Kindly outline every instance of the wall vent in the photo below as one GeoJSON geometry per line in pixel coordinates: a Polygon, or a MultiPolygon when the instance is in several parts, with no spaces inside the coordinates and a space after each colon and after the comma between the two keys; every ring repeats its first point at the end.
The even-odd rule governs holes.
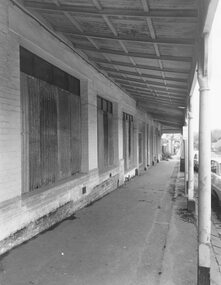
{"type": "Polygon", "coordinates": [[[83,187],[82,188],[82,194],[86,194],[86,186],[85,186],[83,187]]]}

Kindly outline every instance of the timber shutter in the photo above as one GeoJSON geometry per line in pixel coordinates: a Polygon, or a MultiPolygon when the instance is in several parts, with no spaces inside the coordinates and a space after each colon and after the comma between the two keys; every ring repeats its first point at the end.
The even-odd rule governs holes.
{"type": "Polygon", "coordinates": [[[124,112],[123,113],[123,148],[124,162],[125,170],[129,170],[134,164],[134,121],[133,116],[124,112]]]}
{"type": "Polygon", "coordinates": [[[98,166],[101,171],[113,165],[114,165],[114,145],[113,130],[114,126],[113,121],[113,103],[99,96],[97,98],[97,123],[98,145],[98,166]]]}
{"type": "Polygon", "coordinates": [[[24,192],[31,191],[56,182],[69,177],[80,171],[81,165],[81,143],[80,120],[80,81],[72,76],[37,56],[26,50],[21,47],[20,52],[21,90],[23,116],[23,152],[25,168],[26,173],[23,175],[24,192]]]}

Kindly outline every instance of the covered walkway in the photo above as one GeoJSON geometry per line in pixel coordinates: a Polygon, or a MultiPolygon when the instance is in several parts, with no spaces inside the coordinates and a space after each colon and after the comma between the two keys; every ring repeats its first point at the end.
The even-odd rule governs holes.
{"type": "Polygon", "coordinates": [[[197,285],[210,285],[211,249],[211,196],[209,86],[209,36],[218,0],[187,1],[173,0],[86,0],[82,1],[58,0],[0,0],[0,222],[0,256],[14,249],[2,259],[0,284],[24,284],[152,284],[197,284],[186,277],[198,274],[197,285]],[[188,200],[188,210],[194,210],[193,133],[193,91],[198,79],[200,97],[199,144],[198,263],[198,270],[192,266],[196,239],[186,236],[188,229],[176,220],[171,219],[176,211],[173,198],[176,162],[160,162],[162,158],[161,136],[165,133],[183,133],[185,156],[185,193],[188,200]],[[18,248],[13,248],[45,231],[39,237],[18,248]],[[119,189],[97,203],[91,203],[116,189],[119,189]],[[186,272],[188,266],[192,267],[184,279],[179,271],[186,272]],[[138,175],[148,169],[146,173],[128,183],[131,177],[138,175]],[[187,262],[180,257],[190,252],[191,256],[187,262]],[[66,220],[52,230],[48,229],[62,220],[66,220]],[[83,210],[88,203],[92,206],[83,210]],[[168,241],[171,246],[168,251],[168,241]]]}
{"type": "Polygon", "coordinates": [[[174,208],[176,203],[175,184],[179,165],[178,160],[174,159],[169,161],[163,161],[137,177],[131,180],[102,199],[77,212],[74,216],[26,243],[14,249],[1,259],[0,268],[0,285],[14,284],[19,285],[37,284],[84,285],[112,285],[171,284],[196,284],[196,230],[193,224],[184,222],[180,220],[182,231],[178,228],[175,219],[179,219],[178,215],[173,216],[175,212],[174,208]]]}

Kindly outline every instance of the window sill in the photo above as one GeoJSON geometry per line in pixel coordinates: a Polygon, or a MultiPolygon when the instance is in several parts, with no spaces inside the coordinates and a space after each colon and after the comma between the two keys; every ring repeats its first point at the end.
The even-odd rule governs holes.
{"type": "Polygon", "coordinates": [[[40,187],[42,188],[35,189],[29,192],[23,193],[22,192],[21,199],[23,201],[27,200],[30,198],[40,195],[45,194],[48,192],[54,191],[59,188],[64,187],[65,187],[66,184],[73,184],[73,186],[75,186],[85,181],[88,176],[88,174],[84,173],[76,173],[76,174],[70,177],[62,179],[52,184],[46,186],[40,187]]]}

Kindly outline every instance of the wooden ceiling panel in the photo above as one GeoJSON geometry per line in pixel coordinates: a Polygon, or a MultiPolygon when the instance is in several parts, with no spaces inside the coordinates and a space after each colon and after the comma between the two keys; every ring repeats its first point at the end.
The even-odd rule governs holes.
{"type": "Polygon", "coordinates": [[[134,58],[135,63],[145,65],[147,66],[160,67],[159,64],[158,60],[149,59],[145,58],[146,59],[142,58],[134,58]]]}
{"type": "Polygon", "coordinates": [[[36,3],[42,3],[45,4],[43,3],[48,3],[52,4],[53,2],[53,0],[34,0],[31,2],[36,3]]]}
{"type": "MultiPolygon", "coordinates": [[[[146,81],[148,84],[148,80],[150,82],[152,82],[156,84],[160,84],[158,85],[162,86],[160,85],[165,86],[163,79],[160,79],[148,78],[144,76],[139,75],[139,74],[138,72],[136,76],[134,75],[127,75],[132,81],[132,79],[136,80],[140,80],[142,82],[146,81]],[[141,78],[144,78],[144,80],[143,79],[141,78]]],[[[113,75],[119,78],[120,76],[119,74],[119,76],[113,75]]]]}
{"type": "Polygon", "coordinates": [[[99,0],[99,2],[103,8],[110,8],[114,7],[117,8],[121,8],[138,9],[142,9],[142,5],[141,1],[127,0],[113,0],[109,1],[105,0],[99,0]]]}
{"type": "MultiPolygon", "coordinates": [[[[188,76],[189,74],[189,70],[180,68],[179,69],[173,68],[165,68],[162,64],[162,68],[158,66],[154,66],[145,64],[138,64],[136,61],[136,59],[134,59],[134,63],[130,62],[115,61],[112,63],[116,65],[120,68],[124,67],[128,67],[134,69],[135,65],[133,64],[135,63],[137,68],[150,72],[154,71],[153,72],[157,71],[161,72],[163,68],[163,71],[168,73],[177,74],[178,77],[180,74],[184,76],[188,76]]],[[[90,58],[95,61],[99,64],[105,64],[105,66],[110,67],[111,64],[106,60],[96,59],[98,58],[90,58]]]]}
{"type": "Polygon", "coordinates": [[[184,91],[185,93],[185,88],[181,87],[183,86],[178,86],[172,83],[168,83],[166,86],[163,82],[156,82],[152,80],[145,80],[141,78],[134,78],[130,76],[125,77],[123,76],[118,76],[113,74],[109,74],[109,76],[119,82],[123,85],[131,85],[131,84],[138,89],[142,89],[144,92],[146,88],[158,91],[156,90],[159,90],[168,93],[170,89],[172,93],[181,93],[182,95],[184,91]]]}
{"type": "Polygon", "coordinates": [[[151,97],[152,96],[155,98],[157,98],[174,99],[178,101],[181,106],[185,101],[184,97],[177,97],[176,99],[176,95],[174,93],[170,92],[164,92],[160,90],[154,90],[154,92],[151,88],[147,87],[149,88],[145,90],[143,90],[140,88],[134,88],[128,85],[122,84],[128,92],[135,94],[133,95],[142,96],[147,96],[147,95],[151,97]]]}
{"type": "MultiPolygon", "coordinates": [[[[84,51],[84,53],[88,56],[89,60],[91,57],[95,57],[95,54],[91,51],[84,51]]],[[[99,61],[99,59],[103,60],[104,59],[104,55],[101,53],[97,54],[96,53],[96,57],[99,61]]],[[[96,63],[94,60],[93,63],[96,63]]]]}
{"type": "Polygon", "coordinates": [[[154,54],[155,56],[155,52],[154,45],[151,43],[144,43],[140,42],[139,44],[136,42],[124,41],[126,47],[129,52],[142,52],[146,53],[145,52],[149,54],[154,54]]]}
{"type": "Polygon", "coordinates": [[[61,26],[61,25],[67,29],[72,29],[74,31],[78,31],[73,25],[62,13],[58,12],[54,13],[42,12],[41,15],[46,21],[50,23],[50,25],[54,27],[55,28],[61,26]]]}
{"type": "MultiPolygon", "coordinates": [[[[158,76],[162,76],[162,75],[161,71],[149,70],[138,68],[141,73],[147,75],[158,76]]],[[[128,72],[126,71],[133,72],[137,72],[137,70],[135,66],[133,67],[120,67],[120,71],[121,69],[123,73],[125,71],[128,72]]]]}
{"type": "Polygon", "coordinates": [[[175,108],[174,108],[173,104],[169,104],[170,106],[165,107],[163,103],[158,105],[153,105],[147,101],[145,105],[145,101],[141,101],[142,103],[143,108],[144,108],[150,112],[155,118],[161,118],[166,121],[170,121],[176,123],[183,119],[183,116],[184,114],[181,110],[180,112],[177,105],[175,108]]]}
{"type": "Polygon", "coordinates": [[[112,64],[99,63],[97,60],[97,64],[103,71],[103,68],[114,68],[114,65],[112,64]]]}
{"type": "Polygon", "coordinates": [[[108,35],[112,35],[112,33],[110,29],[103,19],[99,15],[97,16],[92,16],[84,17],[80,14],[77,15],[73,13],[69,13],[78,23],[81,26],[82,30],[86,31],[90,33],[103,33],[108,35]]]}
{"type": "Polygon", "coordinates": [[[156,0],[148,0],[148,2],[150,6],[151,9],[192,9],[197,8],[197,1],[195,0],[156,0]]]}
{"type": "Polygon", "coordinates": [[[187,85],[188,87],[187,82],[179,82],[170,80],[166,80],[166,82],[169,86],[169,84],[173,84],[173,86],[182,87],[187,87],[187,85]]]}
{"type": "Polygon", "coordinates": [[[120,61],[126,63],[130,63],[131,65],[131,62],[129,58],[130,57],[125,56],[110,54],[108,56],[111,60],[116,61],[120,61]]]}
{"type": "Polygon", "coordinates": [[[157,18],[152,20],[156,33],[157,37],[167,37],[171,36],[178,39],[181,38],[181,39],[190,38],[195,38],[196,34],[196,30],[197,28],[196,24],[186,21],[188,22],[180,22],[180,20],[174,19],[157,18]]]}
{"type": "MultiPolygon", "coordinates": [[[[159,82],[158,80],[165,82],[163,80],[162,72],[158,71],[149,71],[149,72],[146,70],[141,71],[140,69],[135,67],[135,66],[131,68],[125,67],[121,67],[116,70],[116,68],[113,68],[114,66],[100,64],[100,68],[106,72],[112,74],[116,74],[119,76],[130,76],[140,79],[138,78],[143,78],[147,80],[151,80],[153,83],[154,81],[159,82]]],[[[179,86],[186,85],[187,83],[187,78],[176,78],[170,75],[168,76],[164,76],[164,79],[168,84],[175,83],[179,86]]]]}
{"type": "Polygon", "coordinates": [[[168,61],[163,61],[163,64],[164,68],[173,68],[179,70],[189,70],[190,72],[191,68],[191,63],[189,62],[181,62],[183,63],[171,61],[166,60],[168,61]]]}
{"type": "Polygon", "coordinates": [[[87,38],[83,37],[68,37],[69,40],[75,45],[89,45],[89,42],[87,38]]]}
{"type": "Polygon", "coordinates": [[[122,49],[121,45],[120,45],[118,40],[114,40],[94,39],[93,37],[93,42],[100,48],[107,49],[122,51],[122,49]]]}
{"type": "MultiPolygon", "coordinates": [[[[79,6],[88,6],[86,7],[90,6],[92,7],[94,6],[92,1],[90,0],[73,0],[75,1],[71,0],[60,0],[58,1],[62,4],[67,4],[79,6]]],[[[52,0],[51,1],[52,3],[52,0]]]]}
{"type": "Polygon", "coordinates": [[[130,35],[134,37],[136,36],[143,37],[141,36],[145,37],[149,36],[150,38],[150,33],[146,22],[145,19],[142,19],[142,21],[138,21],[130,19],[126,20],[121,18],[117,18],[109,17],[111,21],[111,22],[119,35],[119,36],[130,35]]]}
{"type": "Polygon", "coordinates": [[[168,72],[164,72],[165,76],[168,77],[179,78],[183,79],[187,79],[188,81],[189,76],[188,72],[187,74],[182,73],[168,72]]]}
{"type": "Polygon", "coordinates": [[[169,102],[167,103],[167,107],[165,107],[165,103],[152,104],[151,102],[148,102],[148,100],[139,100],[142,105],[142,107],[149,111],[152,114],[158,118],[167,118],[168,121],[168,119],[171,121],[177,122],[177,117],[181,119],[182,117],[183,119],[183,113],[181,110],[180,112],[177,105],[174,109],[174,104],[173,104],[169,102]]]}
{"type": "Polygon", "coordinates": [[[159,48],[161,56],[162,55],[167,55],[182,56],[180,55],[187,57],[191,57],[193,53],[193,48],[195,47],[189,46],[171,45],[163,44],[159,44],[159,48]]]}

